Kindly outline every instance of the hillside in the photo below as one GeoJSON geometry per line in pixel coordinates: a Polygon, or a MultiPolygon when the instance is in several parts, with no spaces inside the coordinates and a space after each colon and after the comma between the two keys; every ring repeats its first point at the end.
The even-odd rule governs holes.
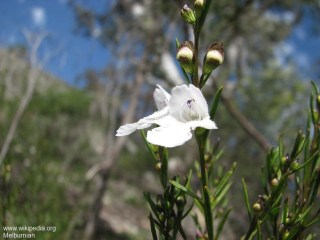
{"type": "MultiPolygon", "coordinates": [[[[85,175],[92,165],[104,160],[104,153],[105,139],[104,134],[106,127],[99,117],[94,115],[94,93],[87,90],[81,90],[66,84],[61,80],[43,71],[39,71],[33,97],[20,121],[4,163],[0,168],[0,212],[3,217],[2,226],[21,226],[25,225],[38,226],[56,226],[56,233],[46,232],[37,233],[38,239],[76,239],[82,236],[91,210],[97,185],[97,179],[86,180],[85,175]]],[[[105,237],[110,235],[114,239],[141,239],[145,239],[148,226],[146,210],[142,197],[142,193],[127,184],[122,172],[115,169],[116,176],[112,177],[110,186],[104,199],[105,206],[101,215],[101,239],[110,239],[105,237]],[[122,194],[119,189],[127,194],[122,194]],[[132,213],[128,217],[127,212],[132,213]]],[[[0,145],[1,147],[20,100],[26,89],[30,65],[27,60],[23,49],[0,49],[0,145]]]]}

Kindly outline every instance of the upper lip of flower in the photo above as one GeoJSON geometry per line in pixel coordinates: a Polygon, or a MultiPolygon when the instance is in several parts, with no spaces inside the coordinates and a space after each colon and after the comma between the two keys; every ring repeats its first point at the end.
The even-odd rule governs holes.
{"type": "Polygon", "coordinates": [[[154,98],[158,111],[150,115],[139,120],[138,122],[121,126],[117,131],[116,136],[124,136],[130,134],[135,130],[149,127],[153,124],[157,124],[159,126],[147,132],[147,140],[153,144],[168,147],[174,147],[182,144],[189,140],[192,136],[191,131],[198,127],[201,127],[209,129],[215,129],[217,128],[214,122],[210,118],[208,111],[208,105],[199,88],[197,88],[191,84],[189,86],[185,85],[177,86],[172,89],[172,95],[166,92],[159,84],[154,92],[154,98]]]}

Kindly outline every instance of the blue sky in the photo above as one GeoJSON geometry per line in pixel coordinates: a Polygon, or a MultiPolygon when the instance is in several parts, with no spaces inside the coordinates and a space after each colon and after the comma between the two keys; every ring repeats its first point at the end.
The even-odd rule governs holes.
{"type": "MultiPolygon", "coordinates": [[[[108,51],[99,44],[96,40],[83,37],[75,33],[76,22],[72,9],[66,4],[67,0],[0,0],[0,47],[4,47],[24,42],[22,33],[23,29],[34,32],[39,32],[48,31],[50,34],[50,40],[45,43],[42,52],[55,50],[56,54],[45,67],[47,71],[71,84],[76,84],[76,77],[80,75],[85,70],[89,68],[100,69],[104,67],[110,59],[108,51]]],[[[313,71],[320,68],[320,66],[315,65],[315,60],[320,58],[320,37],[312,34],[312,30],[310,27],[312,24],[309,19],[305,19],[300,25],[298,25],[288,40],[279,46],[278,50],[280,58],[284,59],[288,56],[294,58],[302,72],[308,78],[314,78],[315,75],[313,71]]],[[[92,8],[103,10],[109,5],[114,1],[102,1],[85,1],[86,5],[90,4],[92,8]]],[[[286,19],[290,20],[290,15],[283,15],[286,19]]],[[[278,16],[271,14],[270,17],[277,18],[278,16]]]]}
{"type": "MultiPolygon", "coordinates": [[[[74,14],[70,7],[66,4],[67,0],[0,0],[0,47],[4,47],[24,42],[24,38],[22,33],[24,29],[37,33],[38,32],[48,31],[50,35],[49,39],[42,48],[42,51],[55,50],[55,54],[46,66],[46,70],[71,84],[75,83],[76,77],[80,75],[85,69],[90,68],[100,69],[104,67],[109,60],[109,56],[107,50],[101,46],[98,42],[93,39],[89,39],[75,34],[75,28],[76,26],[74,14]]],[[[97,4],[92,7],[98,7],[97,3],[102,1],[93,1],[97,4]]]]}

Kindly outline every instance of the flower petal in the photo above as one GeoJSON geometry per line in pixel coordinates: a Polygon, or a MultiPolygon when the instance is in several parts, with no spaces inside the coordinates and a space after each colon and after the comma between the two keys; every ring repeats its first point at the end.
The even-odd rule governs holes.
{"type": "Polygon", "coordinates": [[[187,141],[191,139],[192,137],[191,129],[185,124],[174,124],[169,126],[163,127],[158,127],[148,131],[147,134],[147,141],[148,141],[153,144],[165,147],[175,147],[183,144],[187,141]]]}
{"type": "Polygon", "coordinates": [[[192,95],[195,102],[198,103],[197,107],[201,108],[201,111],[206,114],[208,115],[208,106],[206,100],[203,95],[200,89],[191,84],[190,83],[189,88],[190,90],[192,95]]]}
{"type": "Polygon", "coordinates": [[[197,120],[201,120],[209,116],[208,111],[208,106],[205,99],[202,94],[200,90],[191,84],[189,86],[185,85],[175,87],[172,91],[172,96],[169,101],[169,105],[170,114],[180,122],[187,122],[197,120]]]}
{"type": "Polygon", "coordinates": [[[213,121],[208,117],[202,120],[196,121],[191,121],[187,123],[189,127],[193,130],[194,130],[198,127],[200,127],[208,129],[217,129],[217,127],[214,121],[213,121]]]}
{"type": "Polygon", "coordinates": [[[168,117],[168,107],[165,107],[165,108],[139,120],[138,122],[134,123],[126,124],[122,126],[117,130],[116,135],[117,136],[124,136],[128,135],[132,133],[138,129],[142,129],[150,127],[152,124],[156,124],[161,125],[162,122],[168,122],[167,121],[165,118],[164,121],[160,120],[166,117],[167,115],[168,117]]]}
{"type": "Polygon", "coordinates": [[[137,123],[132,123],[130,124],[126,124],[120,127],[116,132],[116,136],[125,136],[130,134],[136,130],[139,126],[139,124],[137,123]]]}
{"type": "Polygon", "coordinates": [[[156,104],[157,109],[160,110],[164,108],[168,105],[169,100],[171,96],[168,92],[167,92],[159,85],[157,85],[157,87],[154,92],[153,94],[154,100],[156,104]]]}
{"type": "Polygon", "coordinates": [[[150,115],[145,117],[139,121],[141,121],[144,120],[152,123],[156,120],[157,120],[166,116],[169,114],[169,109],[170,108],[166,107],[162,109],[158,111],[157,111],[150,115]]]}

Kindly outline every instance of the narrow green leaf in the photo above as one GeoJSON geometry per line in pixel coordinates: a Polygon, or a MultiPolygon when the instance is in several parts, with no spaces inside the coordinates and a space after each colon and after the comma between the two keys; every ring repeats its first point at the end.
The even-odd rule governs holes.
{"type": "Polygon", "coordinates": [[[197,207],[200,211],[203,216],[204,214],[204,206],[202,202],[203,201],[200,201],[196,199],[194,199],[194,202],[197,207]]]}
{"type": "Polygon", "coordinates": [[[300,223],[298,222],[303,222],[303,221],[305,218],[310,212],[313,206],[312,205],[310,206],[306,209],[304,213],[300,214],[299,215],[299,216],[296,221],[296,222],[300,223]]]}
{"type": "Polygon", "coordinates": [[[192,83],[192,82],[189,77],[188,75],[182,67],[180,65],[180,68],[184,76],[186,81],[188,84],[192,83]]]}
{"type": "Polygon", "coordinates": [[[176,45],[177,50],[178,49],[180,45],[180,43],[178,39],[178,38],[175,39],[176,45]]]}
{"type": "Polygon", "coordinates": [[[290,232],[287,238],[285,239],[292,240],[296,240],[297,238],[297,234],[299,231],[299,227],[295,225],[290,229],[290,232]]]}
{"type": "Polygon", "coordinates": [[[151,198],[150,193],[146,193],[145,191],[144,196],[145,198],[149,204],[151,208],[151,209],[154,213],[158,212],[158,208],[156,204],[155,204],[151,198]]]}
{"type": "Polygon", "coordinates": [[[261,224],[261,223],[258,219],[257,224],[257,234],[258,240],[262,240],[263,239],[262,237],[261,224]]]}
{"type": "Polygon", "coordinates": [[[186,188],[190,190],[191,188],[191,184],[192,174],[192,170],[190,170],[189,173],[187,181],[185,185],[186,188]]]}
{"type": "Polygon", "coordinates": [[[208,238],[209,239],[213,239],[214,237],[213,219],[212,214],[211,208],[210,191],[208,187],[209,186],[204,186],[203,191],[204,197],[204,201],[205,219],[207,228],[208,238]]]}
{"type": "Polygon", "coordinates": [[[228,181],[229,181],[231,177],[234,173],[236,166],[236,165],[235,163],[231,170],[228,171],[220,181],[213,195],[215,199],[216,198],[219,197],[220,194],[228,183],[228,181]]]}
{"type": "MultiPolygon", "coordinates": [[[[214,97],[213,100],[210,111],[210,118],[213,119],[214,119],[220,100],[223,89],[223,87],[222,87],[220,88],[219,88],[214,97]]],[[[205,130],[203,134],[204,138],[206,139],[208,137],[209,131],[210,130],[206,129],[205,130]]]]}
{"type": "Polygon", "coordinates": [[[217,108],[220,100],[223,89],[223,87],[219,88],[215,95],[211,106],[210,113],[210,118],[213,119],[214,119],[217,108]]]}
{"type": "Polygon", "coordinates": [[[315,95],[311,94],[310,99],[310,113],[312,122],[315,126],[316,122],[316,118],[314,110],[315,110],[314,103],[314,96],[315,95]]]}
{"type": "Polygon", "coordinates": [[[188,210],[184,213],[181,219],[183,219],[188,216],[191,211],[193,208],[194,204],[192,202],[192,204],[188,210]]]}
{"type": "Polygon", "coordinates": [[[169,180],[169,182],[177,188],[184,192],[186,194],[197,200],[202,204],[203,204],[200,198],[195,194],[189,190],[184,186],[177,182],[172,180],[169,180]]]}
{"type": "Polygon", "coordinates": [[[212,1],[210,0],[206,0],[205,3],[204,8],[200,17],[198,20],[197,25],[197,30],[196,28],[197,32],[194,34],[199,35],[200,33],[205,20],[210,7],[212,1]]]}
{"type": "Polygon", "coordinates": [[[281,223],[285,224],[286,222],[287,217],[288,213],[289,204],[288,203],[288,199],[287,197],[284,201],[282,214],[281,219],[281,223]]]}
{"type": "Polygon", "coordinates": [[[318,155],[320,151],[319,150],[315,152],[310,158],[311,159],[309,159],[302,164],[300,165],[292,171],[292,173],[296,172],[303,168],[311,162],[315,160],[317,156],[318,157],[319,157],[318,155]]]}
{"type": "Polygon", "coordinates": [[[219,222],[216,235],[215,238],[215,240],[218,240],[220,235],[221,234],[225,223],[232,209],[228,209],[224,214],[221,221],[219,222]]]}
{"type": "Polygon", "coordinates": [[[150,212],[149,218],[150,222],[150,226],[153,239],[154,240],[158,240],[154,221],[152,214],[150,212]]]}
{"type": "Polygon", "coordinates": [[[320,185],[320,170],[316,170],[316,173],[315,171],[314,176],[312,181],[312,185],[309,197],[310,199],[309,198],[309,203],[312,204],[316,198],[318,194],[320,185]]]}
{"type": "Polygon", "coordinates": [[[200,82],[199,87],[200,89],[204,86],[206,82],[209,78],[211,74],[202,74],[200,78],[200,82]]]}
{"type": "Polygon", "coordinates": [[[279,137],[278,146],[279,150],[278,159],[279,163],[281,163],[282,159],[284,156],[284,148],[282,136],[279,137]]]}
{"type": "Polygon", "coordinates": [[[150,153],[153,155],[154,159],[159,161],[160,160],[158,156],[155,153],[155,146],[151,144],[146,140],[146,136],[144,131],[142,130],[140,130],[141,135],[150,153]]]}
{"type": "Polygon", "coordinates": [[[247,188],[244,178],[242,178],[242,182],[244,195],[245,201],[246,206],[249,219],[250,222],[252,218],[252,213],[251,206],[249,200],[247,189],[247,188]]]}
{"type": "Polygon", "coordinates": [[[319,217],[317,218],[316,218],[306,224],[305,228],[309,228],[310,227],[314,224],[320,222],[320,217],[319,217]]]}
{"type": "Polygon", "coordinates": [[[315,82],[313,81],[311,81],[311,84],[313,88],[313,90],[315,94],[315,95],[319,95],[318,88],[315,82]]]}
{"type": "Polygon", "coordinates": [[[300,130],[297,135],[293,149],[291,155],[291,159],[293,159],[297,158],[300,153],[302,150],[306,142],[305,136],[303,135],[301,130],[300,130]]]}
{"type": "Polygon", "coordinates": [[[231,186],[231,183],[228,183],[219,194],[219,195],[214,198],[213,199],[211,204],[212,209],[214,209],[220,202],[229,190],[231,186]]]}

